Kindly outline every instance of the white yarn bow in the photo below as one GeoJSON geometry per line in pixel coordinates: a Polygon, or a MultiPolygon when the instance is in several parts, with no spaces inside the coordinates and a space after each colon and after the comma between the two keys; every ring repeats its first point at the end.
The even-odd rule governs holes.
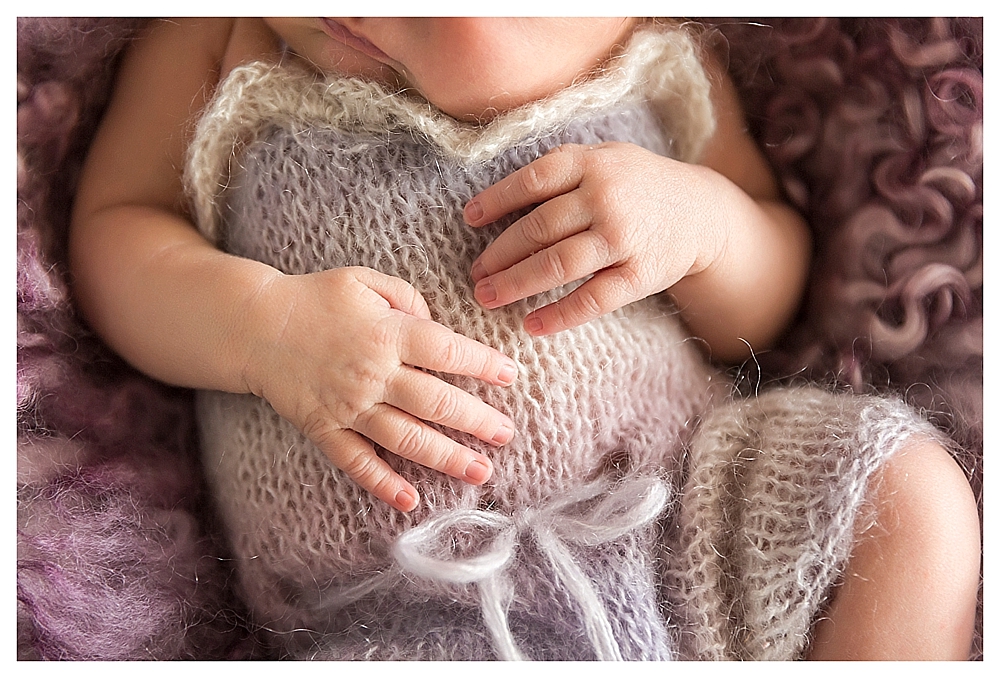
{"type": "Polygon", "coordinates": [[[525,510],[512,517],[493,512],[471,509],[458,509],[441,514],[404,533],[396,542],[393,553],[403,572],[439,582],[462,584],[477,583],[484,620],[492,635],[499,656],[506,660],[523,659],[507,624],[506,611],[513,597],[503,572],[515,552],[519,533],[531,533],[562,584],[582,608],[584,625],[600,660],[623,660],[605,609],[591,583],[566,546],[569,542],[592,547],[616,539],[655,519],[662,512],[668,497],[667,486],[660,480],[653,477],[631,479],[610,489],[606,481],[587,485],[542,508],[525,510]],[[451,527],[462,529],[486,528],[496,533],[488,547],[475,556],[463,559],[445,559],[433,555],[442,535],[451,527]],[[578,509],[580,503],[597,499],[601,499],[584,513],[578,509]]]}

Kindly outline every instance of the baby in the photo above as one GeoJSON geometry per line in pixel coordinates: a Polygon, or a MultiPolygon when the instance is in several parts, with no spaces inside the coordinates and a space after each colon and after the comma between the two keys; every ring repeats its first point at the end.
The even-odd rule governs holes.
{"type": "MultiPolygon", "coordinates": [[[[788,324],[804,286],[810,247],[802,220],[782,202],[765,161],[746,133],[734,91],[719,67],[677,25],[624,19],[303,19],[155,21],[130,51],[81,180],[71,234],[71,258],[79,307],[97,332],[136,367],[163,381],[201,389],[199,412],[206,467],[234,545],[243,589],[255,613],[290,656],[444,658],[425,648],[446,646],[461,658],[666,658],[676,653],[658,601],[656,521],[700,417],[724,398],[723,382],[698,354],[701,347],[720,361],[737,360],[774,340],[788,324]]],[[[944,449],[927,436],[915,435],[883,464],[872,487],[873,519],[886,533],[860,539],[810,648],[815,658],[964,658],[970,641],[978,580],[978,515],[963,474],[944,449]]]]}

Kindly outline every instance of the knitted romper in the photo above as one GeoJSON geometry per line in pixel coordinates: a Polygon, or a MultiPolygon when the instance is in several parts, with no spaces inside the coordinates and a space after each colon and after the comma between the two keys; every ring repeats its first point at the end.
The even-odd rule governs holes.
{"type": "Polygon", "coordinates": [[[749,403],[729,402],[727,382],[704,362],[666,298],[650,297],[580,327],[550,337],[532,338],[520,327],[526,313],[567,294],[572,285],[496,310],[485,310],[474,301],[469,270],[474,259],[515,217],[479,230],[463,224],[462,207],[473,195],[560,144],[626,141],[681,160],[694,161],[713,127],[707,82],[690,41],[678,31],[645,30],[603,74],[478,128],[458,123],[415,100],[354,79],[323,79],[292,64],[254,64],[232,71],[199,126],[186,174],[202,231],[225,250],[297,275],[343,266],[365,266],[408,281],[425,297],[435,321],[513,357],[521,369],[516,383],[504,389],[466,378],[440,375],[512,417],[518,435],[499,449],[450,430],[448,435],[491,456],[495,476],[477,488],[379,450],[385,460],[418,488],[423,501],[411,514],[397,512],[361,490],[298,431],[256,396],[200,392],[199,419],[205,468],[234,551],[242,594],[283,657],[339,659],[657,659],[707,657],[794,657],[808,644],[808,625],[846,557],[868,476],[918,422],[893,402],[832,397],[815,390],[781,391],[749,403]]]}

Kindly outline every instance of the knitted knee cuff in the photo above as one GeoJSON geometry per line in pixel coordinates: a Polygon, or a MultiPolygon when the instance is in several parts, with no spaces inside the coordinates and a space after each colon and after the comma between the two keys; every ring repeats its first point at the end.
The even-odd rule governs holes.
{"type": "Polygon", "coordinates": [[[807,649],[811,623],[844,567],[852,546],[856,522],[874,472],[914,433],[937,434],[901,402],[880,398],[837,395],[806,387],[777,390],[718,408],[706,417],[693,441],[688,456],[688,476],[677,521],[678,542],[669,558],[665,578],[668,598],[680,617],[681,655],[691,659],[795,659],[807,649]]]}

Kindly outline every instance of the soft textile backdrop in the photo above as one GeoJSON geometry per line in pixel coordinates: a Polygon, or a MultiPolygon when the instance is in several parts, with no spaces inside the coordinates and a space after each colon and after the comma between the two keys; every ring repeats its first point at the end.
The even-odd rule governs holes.
{"type": "MultiPolygon", "coordinates": [[[[119,52],[141,22],[121,19],[18,19],[17,158],[18,657],[28,659],[255,658],[261,654],[239,604],[231,595],[225,548],[214,527],[198,464],[189,392],[158,385],[126,366],[86,330],[71,306],[65,260],[65,234],[77,173],[109,90],[119,52]]],[[[808,302],[780,349],[757,356],[739,371],[740,384],[749,392],[779,378],[809,379],[860,392],[894,390],[922,409],[956,440],[982,508],[983,404],[982,19],[733,19],[712,21],[745,101],[749,121],[792,202],[807,216],[815,234],[816,255],[808,302]]],[[[973,659],[981,657],[981,607],[973,659]]]]}

